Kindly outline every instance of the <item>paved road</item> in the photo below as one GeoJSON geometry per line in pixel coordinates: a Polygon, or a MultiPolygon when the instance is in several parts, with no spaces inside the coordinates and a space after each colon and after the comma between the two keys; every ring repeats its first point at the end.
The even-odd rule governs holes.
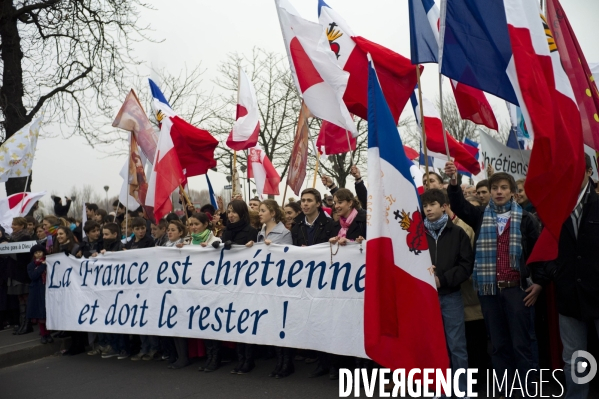
{"type": "Polygon", "coordinates": [[[222,398],[234,399],[259,398],[338,398],[338,381],[330,381],[327,376],[314,379],[307,378],[314,365],[299,364],[296,373],[285,379],[279,380],[268,378],[268,374],[274,367],[274,360],[259,360],[256,368],[252,373],[245,375],[232,375],[228,372],[233,366],[227,365],[213,373],[197,372],[199,361],[186,368],[179,370],[170,370],[166,368],[166,363],[157,361],[142,361],[134,362],[130,360],[104,359],[84,354],[72,357],[51,357],[11,367],[0,369],[0,398],[36,399],[45,398],[75,399],[88,398],[222,398]]]}

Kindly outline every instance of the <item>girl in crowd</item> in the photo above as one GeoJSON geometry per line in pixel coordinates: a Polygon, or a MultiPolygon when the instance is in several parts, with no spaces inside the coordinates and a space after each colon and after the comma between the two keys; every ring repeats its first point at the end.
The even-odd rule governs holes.
{"type": "Polygon", "coordinates": [[[46,242],[46,246],[47,254],[50,254],[54,253],[54,241],[56,241],[56,236],[57,230],[61,225],[60,220],[56,216],[48,215],[43,218],[42,222],[42,226],[44,229],[47,238],[46,242]]]}
{"type": "Polygon", "coordinates": [[[56,240],[54,244],[54,249],[53,253],[62,253],[74,255],[78,252],[79,245],[77,244],[73,233],[69,227],[62,226],[57,229],[56,236],[56,240]]]}
{"type": "Polygon", "coordinates": [[[93,218],[94,220],[95,221],[100,224],[100,226],[108,222],[108,213],[103,209],[98,209],[95,214],[93,218]]]}
{"type": "MultiPolygon", "coordinates": [[[[169,352],[169,364],[167,367],[171,369],[179,369],[189,365],[187,338],[173,337],[175,338],[168,338],[162,342],[164,342],[166,347],[166,351],[169,352]],[[171,343],[174,343],[175,352],[172,349],[171,343]],[[175,355],[176,351],[176,361],[174,361],[175,355]]],[[[165,242],[164,247],[182,247],[184,242],[184,238],[187,232],[186,227],[178,220],[173,220],[169,222],[167,230],[168,241],[165,242]]]]}
{"type": "Polygon", "coordinates": [[[32,255],[32,260],[27,267],[27,271],[31,281],[29,288],[29,294],[27,308],[27,318],[32,322],[37,322],[42,344],[52,343],[53,339],[45,326],[46,317],[45,300],[46,266],[46,251],[44,246],[37,244],[32,247],[30,251],[32,255]]]}
{"type": "MultiPolygon", "coordinates": [[[[27,312],[27,302],[29,290],[29,284],[30,280],[27,271],[27,265],[30,260],[30,255],[26,253],[16,254],[16,261],[12,258],[8,260],[7,267],[8,285],[7,294],[18,296],[20,315],[20,321],[19,328],[14,331],[12,335],[20,335],[29,333],[33,331],[31,324],[26,316],[27,312]]],[[[27,228],[27,222],[25,218],[21,217],[13,218],[12,227],[13,231],[10,241],[17,242],[30,241],[31,237],[27,228]]]]}
{"type": "Polygon", "coordinates": [[[295,219],[298,215],[302,213],[300,204],[296,202],[290,202],[284,207],[285,221],[285,227],[289,230],[290,230],[294,223],[295,219]]]}
{"type": "Polygon", "coordinates": [[[35,232],[35,236],[38,241],[45,241],[47,238],[44,228],[40,225],[36,227],[35,232]]]}
{"type": "Polygon", "coordinates": [[[346,245],[347,241],[354,241],[361,243],[366,237],[366,213],[361,207],[360,203],[350,190],[343,188],[336,191],[334,195],[334,203],[335,211],[339,216],[339,220],[334,222],[331,233],[333,237],[329,241],[334,244],[346,245]]]}
{"type": "MultiPolygon", "coordinates": [[[[262,228],[257,237],[257,242],[263,242],[269,246],[271,243],[283,245],[293,245],[291,233],[286,228],[282,221],[284,217],[283,212],[276,201],[269,199],[262,202],[259,207],[260,222],[262,223],[262,228]]],[[[277,362],[275,368],[269,375],[269,377],[274,377],[278,379],[287,377],[294,372],[294,362],[293,364],[294,348],[275,347],[277,362]]],[[[245,246],[252,246],[253,242],[251,241],[245,246]]]]}
{"type": "MultiPolygon", "coordinates": [[[[212,231],[212,226],[207,214],[202,212],[191,214],[187,221],[189,229],[190,245],[199,245],[203,247],[216,243],[220,243],[219,239],[215,237],[212,231]]],[[[220,355],[218,348],[220,345],[220,341],[193,339],[187,341],[191,352],[198,357],[202,357],[206,354],[206,360],[205,365],[198,368],[199,371],[211,372],[217,370],[220,366],[220,355]]]]}
{"type": "MultiPolygon", "coordinates": [[[[257,230],[250,225],[249,211],[246,203],[240,200],[232,200],[227,207],[227,216],[228,222],[222,236],[222,240],[226,248],[230,248],[232,244],[245,245],[249,242],[257,239],[257,230]]],[[[249,344],[237,343],[238,365],[230,372],[233,374],[244,374],[249,372],[255,367],[254,358],[254,345],[249,344]]]]}

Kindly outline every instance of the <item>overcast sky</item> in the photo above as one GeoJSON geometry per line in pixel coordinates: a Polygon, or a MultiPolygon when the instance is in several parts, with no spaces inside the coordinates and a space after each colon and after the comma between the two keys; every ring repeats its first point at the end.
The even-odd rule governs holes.
{"type": "MultiPolygon", "coordinates": [[[[147,63],[146,68],[149,77],[150,67],[167,69],[175,75],[185,66],[192,67],[201,62],[206,71],[204,89],[209,92],[214,86],[211,80],[215,77],[218,64],[225,59],[227,54],[232,52],[249,53],[255,45],[281,54],[285,52],[279,24],[273,0],[248,1],[244,0],[214,1],[210,0],[148,0],[155,10],[143,10],[142,15],[143,22],[149,23],[153,29],[152,36],[162,43],[138,43],[136,50],[137,57],[147,63]]],[[[35,157],[32,191],[45,191],[66,195],[74,185],[92,184],[98,193],[104,193],[103,186],[109,185],[109,196],[117,195],[122,183],[119,172],[124,162],[124,157],[107,157],[105,148],[102,153],[91,148],[80,138],[65,139],[59,136],[40,139],[35,157]]],[[[408,10],[407,0],[326,0],[329,5],[343,15],[356,34],[388,47],[407,57],[410,55],[408,10]]],[[[599,12],[599,0],[563,0],[562,4],[574,29],[588,62],[599,62],[599,47],[597,43],[597,24],[599,12]]],[[[436,65],[428,65],[423,75],[423,90],[426,97],[433,99],[438,96],[436,65]]],[[[290,0],[305,18],[317,21],[317,0],[290,0]]],[[[488,96],[493,107],[500,120],[508,120],[504,101],[488,96]]],[[[217,191],[226,183],[224,176],[210,176],[217,191]]],[[[205,188],[204,178],[193,178],[190,187],[199,190],[205,188]]],[[[56,132],[57,126],[45,125],[41,131],[56,132]]],[[[403,115],[410,115],[412,110],[405,109],[403,115]]],[[[5,197],[5,191],[0,189],[0,197],[5,197]]],[[[447,83],[443,90],[451,90],[447,83]]]]}

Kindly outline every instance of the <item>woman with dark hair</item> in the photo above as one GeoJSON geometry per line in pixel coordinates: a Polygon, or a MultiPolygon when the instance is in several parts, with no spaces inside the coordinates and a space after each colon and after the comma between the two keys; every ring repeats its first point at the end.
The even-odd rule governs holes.
{"type": "Polygon", "coordinates": [[[250,219],[248,207],[244,201],[240,200],[232,200],[227,207],[227,216],[228,222],[223,232],[222,240],[229,249],[232,244],[245,245],[250,241],[255,241],[257,237],[258,233],[256,229],[250,225],[250,219]]]}
{"type": "Polygon", "coordinates": [[[100,224],[100,226],[101,226],[108,222],[108,213],[103,209],[99,209],[95,211],[95,216],[94,214],[93,220],[100,224]]]}
{"type": "MultiPolygon", "coordinates": [[[[8,284],[7,294],[17,296],[19,301],[20,319],[19,328],[13,332],[13,335],[20,335],[29,333],[33,331],[31,324],[26,316],[27,308],[27,301],[29,290],[30,277],[27,273],[27,266],[30,260],[30,255],[27,253],[17,253],[16,260],[13,258],[9,259],[7,266],[8,284]]],[[[9,242],[17,242],[30,241],[31,237],[27,227],[27,220],[22,217],[13,218],[12,227],[13,232],[9,242]]]]}
{"type": "Polygon", "coordinates": [[[75,255],[78,251],[79,246],[76,242],[75,237],[73,233],[69,227],[62,226],[57,229],[56,236],[56,240],[54,244],[53,253],[64,253],[68,255],[75,255]]]}
{"type": "Polygon", "coordinates": [[[339,220],[333,223],[332,232],[332,237],[329,241],[334,244],[345,245],[348,240],[360,243],[366,238],[366,212],[362,209],[359,201],[349,189],[341,188],[334,193],[334,203],[335,211],[339,216],[339,220]]]}
{"type": "MultiPolygon", "coordinates": [[[[258,235],[257,230],[250,225],[250,220],[248,208],[245,202],[238,200],[232,200],[227,207],[227,214],[228,222],[223,233],[222,238],[226,249],[230,249],[232,244],[245,245],[256,240],[258,235]]],[[[231,372],[231,374],[244,374],[249,372],[255,367],[254,356],[254,349],[255,345],[241,343],[237,343],[238,364],[231,372]]]]}
{"type": "Polygon", "coordinates": [[[298,202],[289,202],[284,208],[284,212],[285,218],[284,222],[285,226],[290,231],[294,223],[296,217],[301,213],[302,213],[301,206],[298,202]]]}

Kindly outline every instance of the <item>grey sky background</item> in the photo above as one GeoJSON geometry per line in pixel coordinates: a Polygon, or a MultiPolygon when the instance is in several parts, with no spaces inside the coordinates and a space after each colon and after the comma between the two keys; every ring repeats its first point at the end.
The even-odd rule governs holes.
{"type": "MultiPolygon", "coordinates": [[[[139,43],[135,49],[137,57],[147,64],[139,70],[149,76],[151,68],[165,68],[175,75],[186,66],[191,69],[200,62],[206,70],[203,87],[205,91],[217,90],[212,81],[216,76],[219,63],[231,52],[250,54],[253,47],[257,46],[284,54],[285,51],[275,8],[274,0],[231,0],[227,1],[189,0],[148,0],[155,10],[143,10],[142,22],[149,23],[153,30],[152,37],[163,41],[159,43],[139,43]]],[[[119,173],[126,157],[106,157],[111,148],[103,148],[101,152],[90,147],[82,138],[74,137],[67,140],[58,133],[59,126],[43,125],[42,132],[55,137],[40,139],[34,161],[32,191],[45,191],[65,195],[75,185],[92,184],[98,193],[104,194],[103,186],[109,185],[109,196],[117,195],[122,183],[119,173]]],[[[327,0],[328,4],[343,16],[356,34],[393,49],[406,57],[410,55],[408,9],[407,0],[327,0]]],[[[599,62],[599,48],[597,44],[599,15],[599,0],[561,0],[563,5],[589,63],[599,62]]],[[[438,97],[437,66],[429,63],[425,68],[422,80],[423,94],[433,101],[438,97]]],[[[304,18],[317,22],[317,0],[290,0],[304,18]]],[[[488,96],[500,123],[508,121],[508,116],[504,101],[488,96]]],[[[210,177],[217,193],[227,183],[223,174],[210,173],[210,177]]],[[[204,177],[197,177],[190,180],[190,188],[198,190],[206,188],[204,177]]],[[[403,117],[412,116],[411,106],[404,110],[403,117]]],[[[452,90],[446,81],[443,90],[452,90]]],[[[0,194],[3,198],[6,192],[2,189],[0,194]]]]}

